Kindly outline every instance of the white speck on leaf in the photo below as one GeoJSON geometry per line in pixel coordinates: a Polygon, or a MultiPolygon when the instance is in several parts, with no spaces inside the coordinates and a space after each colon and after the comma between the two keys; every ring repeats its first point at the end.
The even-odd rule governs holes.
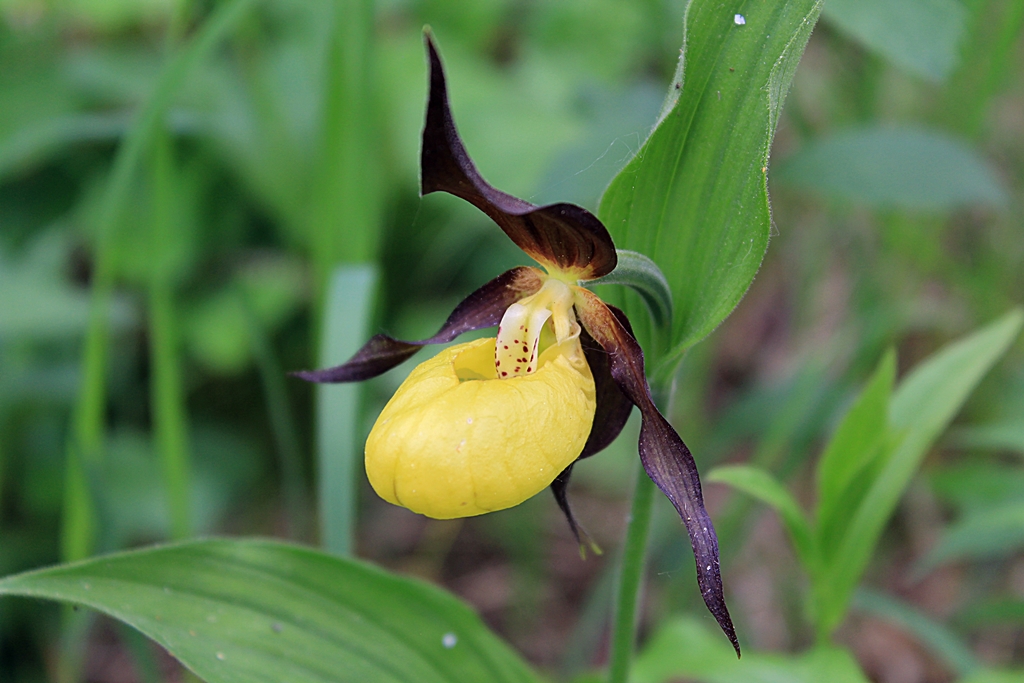
{"type": "Polygon", "coordinates": [[[225,654],[221,652],[217,652],[216,654],[216,658],[221,661],[225,661],[225,654]]]}
{"type": "Polygon", "coordinates": [[[442,645],[447,649],[452,649],[457,643],[457,638],[456,634],[450,632],[444,634],[442,638],[442,645]]]}
{"type": "Polygon", "coordinates": [[[738,13],[734,15],[734,23],[737,25],[745,25],[746,21],[744,15],[738,13]]]}

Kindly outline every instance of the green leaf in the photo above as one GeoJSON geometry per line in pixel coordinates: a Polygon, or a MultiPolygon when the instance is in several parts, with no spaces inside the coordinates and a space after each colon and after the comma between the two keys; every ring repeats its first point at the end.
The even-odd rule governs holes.
{"type": "Polygon", "coordinates": [[[1016,670],[982,670],[960,680],[958,683],[1021,683],[1024,679],[1024,670],[1018,669],[1016,670]]]}
{"type": "Polygon", "coordinates": [[[627,295],[622,302],[654,367],[660,354],[667,365],[712,331],[729,314],[747,290],[764,257],[771,227],[766,182],[769,149],[782,104],[822,4],[815,0],[765,0],[745,14],[745,24],[735,23],[735,7],[708,0],[691,0],[685,17],[685,65],[681,59],[659,122],[638,153],[613,180],[601,200],[599,214],[619,247],[649,255],[669,277],[675,306],[669,349],[651,346],[654,335],[636,296],[627,295]]]}
{"type": "Polygon", "coordinates": [[[808,571],[814,571],[817,562],[816,551],[808,522],[797,502],[785,488],[766,471],[757,467],[740,465],[719,467],[714,469],[705,476],[705,481],[727,484],[754,497],[770,506],[778,512],[794,544],[801,562],[808,571]]]}
{"type": "MultiPolygon", "coordinates": [[[[362,463],[362,444],[357,442],[361,434],[359,422],[362,385],[358,383],[316,385],[317,401],[317,444],[319,505],[322,545],[329,551],[344,555],[352,552],[358,491],[357,479],[362,463]]],[[[368,337],[378,276],[376,267],[371,265],[337,266],[331,276],[325,299],[323,339],[319,367],[330,367],[345,362],[359,349],[368,337]]]]}
{"type": "Polygon", "coordinates": [[[963,4],[955,0],[829,0],[823,13],[828,21],[867,47],[913,73],[933,81],[942,81],[956,65],[959,57],[959,44],[965,29],[967,11],[963,4]]]}
{"type": "Polygon", "coordinates": [[[1013,451],[1024,456],[1024,419],[963,428],[955,431],[951,436],[950,442],[960,447],[990,450],[1000,450],[1013,451]]]}
{"type": "Polygon", "coordinates": [[[747,653],[740,660],[718,634],[711,632],[694,618],[680,618],[668,622],[659,629],[636,661],[630,680],[634,683],[660,683],[682,679],[706,683],[767,683],[771,682],[802,683],[866,683],[867,679],[850,653],[841,648],[822,646],[796,656],[753,652],[747,653]]]}
{"type": "Polygon", "coordinates": [[[635,290],[645,302],[655,324],[661,328],[670,324],[672,315],[672,292],[666,277],[651,259],[640,253],[620,249],[616,250],[618,260],[614,271],[606,276],[586,283],[588,285],[619,284],[628,286],[635,290]]]}
{"type": "Polygon", "coordinates": [[[896,373],[896,355],[891,349],[884,356],[875,372],[856,401],[845,415],[820,460],[817,469],[818,506],[816,516],[816,536],[824,559],[828,558],[844,534],[850,515],[856,508],[866,488],[859,483],[866,481],[865,471],[878,459],[888,428],[888,410],[896,373]]]}
{"type": "Polygon", "coordinates": [[[1003,557],[1014,553],[1024,546],[1024,502],[1018,501],[1000,505],[970,514],[952,525],[944,531],[938,543],[922,560],[916,569],[916,574],[923,575],[941,564],[955,560],[1003,557]]]}
{"type": "Polygon", "coordinates": [[[0,594],[52,599],[91,607],[129,624],[159,643],[207,683],[345,682],[474,683],[481,681],[533,682],[537,680],[526,664],[486,628],[472,610],[449,594],[419,581],[398,577],[360,562],[341,559],[303,548],[270,541],[205,540],[118,554],[10,577],[0,581],[0,594]]]}
{"type": "Polygon", "coordinates": [[[929,479],[936,494],[944,503],[948,503],[955,507],[959,515],[968,515],[1011,502],[1024,503],[1024,468],[1015,465],[979,458],[942,467],[931,473],[929,479]]]}
{"type": "Polygon", "coordinates": [[[880,617],[906,630],[912,634],[940,660],[946,663],[953,671],[962,676],[978,669],[980,665],[968,646],[954,633],[922,612],[892,596],[859,588],[854,597],[853,603],[856,608],[880,617]]]}
{"type": "Polygon", "coordinates": [[[915,210],[946,211],[960,206],[981,204],[999,207],[1007,203],[1006,192],[989,164],[964,142],[939,132],[909,127],[894,128],[861,128],[848,130],[811,142],[779,164],[773,173],[773,179],[840,199],[883,208],[902,208],[915,210]]]}
{"type": "Polygon", "coordinates": [[[1024,316],[1020,309],[1014,309],[995,322],[965,338],[947,346],[917,367],[900,384],[891,401],[889,415],[891,438],[877,475],[851,518],[848,529],[829,568],[829,573],[817,588],[816,607],[819,633],[831,633],[842,619],[854,588],[868,563],[876,543],[907,485],[930,447],[950,422],[979,381],[1003,354],[1019,333],[1024,316]]]}

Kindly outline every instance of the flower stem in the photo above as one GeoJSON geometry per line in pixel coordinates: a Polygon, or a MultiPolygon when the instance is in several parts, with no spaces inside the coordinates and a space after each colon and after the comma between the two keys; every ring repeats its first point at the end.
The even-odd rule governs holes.
{"type": "Polygon", "coordinates": [[[655,487],[638,460],[635,486],[615,600],[609,672],[609,683],[626,683],[628,676],[636,635],[638,600],[646,562],[646,551],[650,528],[655,487]]]}
{"type": "MultiPolygon", "coordinates": [[[[627,683],[636,639],[638,602],[646,563],[647,547],[651,524],[655,487],[638,457],[636,468],[636,478],[632,503],[627,529],[614,605],[609,666],[609,683],[627,683]]],[[[675,385],[670,378],[667,382],[657,382],[651,387],[654,400],[659,409],[667,413],[674,393],[675,385]]]]}

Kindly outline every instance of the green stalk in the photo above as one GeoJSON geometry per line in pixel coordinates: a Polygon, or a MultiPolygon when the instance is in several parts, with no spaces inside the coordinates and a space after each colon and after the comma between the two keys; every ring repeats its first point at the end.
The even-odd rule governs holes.
{"type": "MultiPolygon", "coordinates": [[[[357,443],[362,387],[359,383],[321,384],[316,386],[317,414],[318,509],[320,518],[321,544],[327,551],[340,555],[351,555],[354,549],[358,495],[357,473],[361,460],[361,449],[357,443]]],[[[377,268],[368,265],[338,266],[330,280],[324,313],[324,330],[319,367],[338,365],[351,357],[367,339],[377,280],[377,268]]]]}
{"type": "Polygon", "coordinates": [[[626,683],[631,665],[637,630],[637,610],[640,590],[646,564],[646,553],[651,523],[655,486],[638,459],[635,486],[614,607],[609,670],[609,683],[626,683]]]}
{"type": "Polygon", "coordinates": [[[173,266],[164,261],[164,255],[175,251],[176,229],[174,219],[174,166],[172,142],[166,129],[154,135],[152,155],[153,209],[151,216],[150,266],[153,274],[148,286],[150,356],[152,369],[150,386],[152,419],[167,498],[172,539],[181,540],[191,535],[190,507],[191,469],[189,455],[186,402],[182,386],[179,359],[179,335],[174,308],[173,266]]]}
{"type": "Polygon", "coordinates": [[[332,31],[328,50],[324,104],[320,126],[320,154],[312,184],[310,235],[321,294],[334,267],[339,263],[365,263],[374,260],[379,234],[379,187],[377,129],[375,124],[372,58],[372,44],[374,28],[374,3],[370,0],[333,0],[332,5],[332,31]]]}
{"type": "Polygon", "coordinates": [[[152,366],[151,399],[155,436],[168,502],[171,538],[177,540],[188,538],[192,532],[190,513],[191,468],[188,450],[188,435],[184,393],[182,388],[178,352],[178,336],[174,312],[172,287],[167,281],[160,281],[151,285],[149,291],[150,337],[150,353],[152,366]]]}
{"type": "Polygon", "coordinates": [[[245,313],[250,339],[250,345],[261,380],[272,433],[275,440],[287,519],[288,537],[295,539],[305,539],[307,530],[306,493],[298,432],[290,407],[284,372],[275,355],[266,331],[257,318],[243,290],[238,287],[238,296],[245,313]]]}
{"type": "MultiPolygon", "coordinates": [[[[380,182],[373,68],[374,4],[372,0],[333,0],[323,109],[321,113],[319,154],[311,184],[309,237],[317,276],[315,335],[320,341],[318,367],[342,363],[364,343],[375,289],[376,270],[370,265],[339,266],[343,264],[368,264],[375,261],[380,230],[380,182]]],[[[332,553],[351,554],[353,547],[357,491],[355,474],[360,453],[356,443],[361,389],[358,385],[319,385],[316,390],[317,418],[318,505],[323,546],[332,553]]]]}

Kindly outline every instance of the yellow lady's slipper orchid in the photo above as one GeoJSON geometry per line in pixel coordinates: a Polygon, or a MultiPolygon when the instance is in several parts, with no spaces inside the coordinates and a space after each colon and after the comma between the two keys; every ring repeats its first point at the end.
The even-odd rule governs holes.
{"type": "Polygon", "coordinates": [[[605,226],[587,210],[565,202],[539,207],[494,189],[479,175],[454,127],[441,60],[428,33],[426,40],[430,62],[430,91],[421,149],[421,193],[444,191],[469,201],[495,221],[511,240],[545,268],[518,266],[484,285],[459,304],[435,336],[421,341],[402,341],[378,333],[343,366],[295,374],[312,382],[351,382],[372,378],[405,361],[424,345],[450,342],[464,332],[498,326],[497,336],[450,347],[414,369],[383,410],[369,436],[365,452],[367,476],[376,492],[387,501],[435,518],[465,517],[514,506],[550,486],[577,540],[580,532],[565,495],[574,462],[603,450],[620,433],[634,404],[642,415],[639,452],[645,470],[674,505],[688,531],[695,556],[698,582],[704,601],[739,653],[739,647],[723,596],[716,534],[703,502],[698,473],[688,448],[656,407],[645,378],[643,354],[622,311],[608,305],[580,284],[610,274],[617,264],[617,253],[605,226]]]}

